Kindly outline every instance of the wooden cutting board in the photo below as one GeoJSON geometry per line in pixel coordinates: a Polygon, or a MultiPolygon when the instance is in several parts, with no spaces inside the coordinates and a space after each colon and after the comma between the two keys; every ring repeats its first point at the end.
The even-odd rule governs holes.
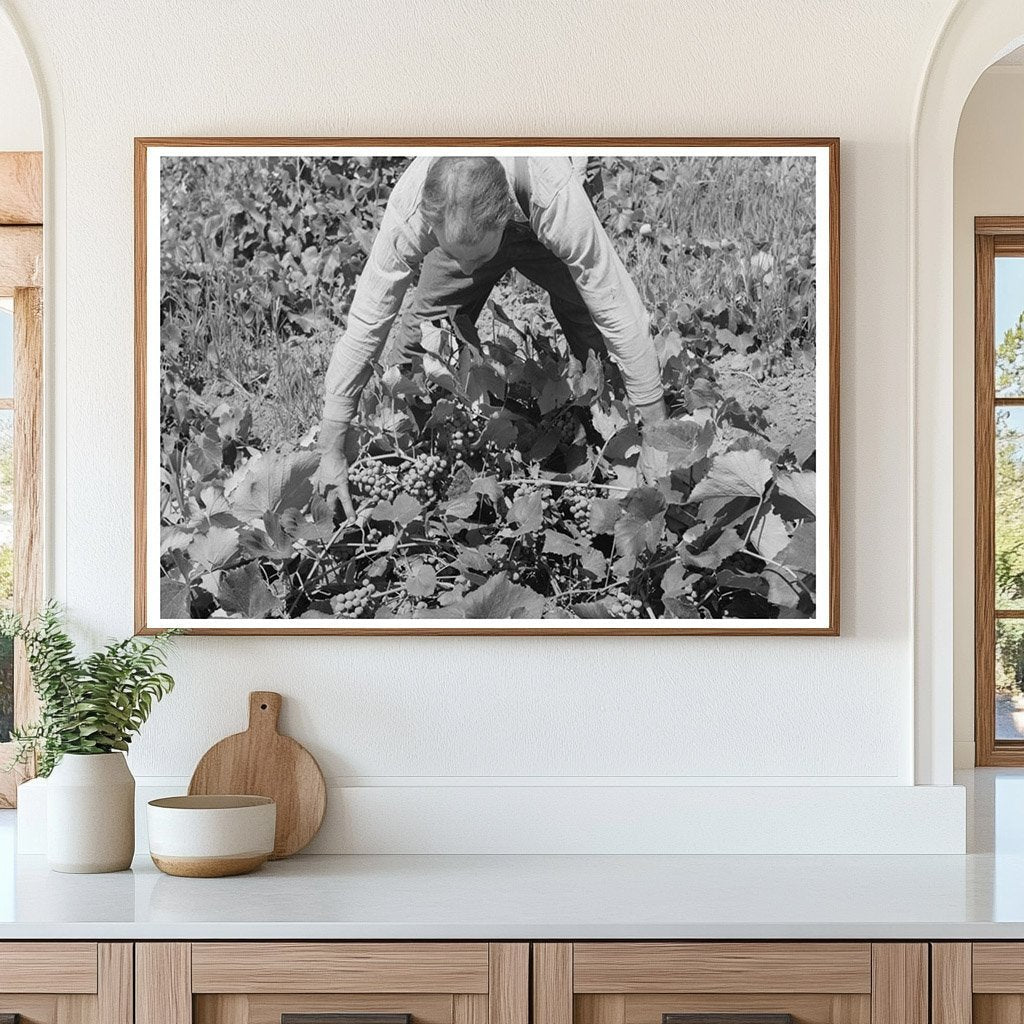
{"type": "Polygon", "coordinates": [[[247,730],[227,737],[216,744],[201,758],[193,774],[188,791],[190,795],[237,794],[266,796],[275,800],[277,807],[275,845],[271,860],[288,857],[304,848],[313,838],[321,826],[326,806],[326,789],[322,772],[312,755],[295,740],[278,733],[278,723],[282,702],[281,694],[258,690],[249,694],[249,724],[247,730]]]}

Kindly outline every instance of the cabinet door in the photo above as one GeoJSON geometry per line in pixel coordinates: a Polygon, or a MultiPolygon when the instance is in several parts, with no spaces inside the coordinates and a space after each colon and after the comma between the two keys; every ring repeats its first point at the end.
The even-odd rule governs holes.
{"type": "Polygon", "coordinates": [[[738,942],[537,943],[534,948],[534,1024],[928,1024],[928,956],[925,944],[738,942]]]}
{"type": "Polygon", "coordinates": [[[216,942],[210,943],[141,943],[136,947],[137,1024],[529,1024],[529,946],[522,943],[481,943],[409,942],[399,943],[216,942]]]}
{"type": "Polygon", "coordinates": [[[1024,942],[977,942],[972,943],[937,943],[932,946],[933,980],[933,1005],[935,1024],[1018,1024],[1024,1020],[1024,942]]]}
{"type": "Polygon", "coordinates": [[[7,1024],[132,1024],[132,945],[127,943],[63,942],[0,942],[0,1019],[7,1024]]]}

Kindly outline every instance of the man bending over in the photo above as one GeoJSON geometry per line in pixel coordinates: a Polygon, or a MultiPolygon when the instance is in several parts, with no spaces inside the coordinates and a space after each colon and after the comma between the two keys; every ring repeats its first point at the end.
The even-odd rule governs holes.
{"type": "Polygon", "coordinates": [[[512,268],[548,292],[552,310],[574,355],[585,364],[589,351],[609,351],[618,366],[630,400],[647,423],[666,419],[659,363],[640,296],[600,222],[568,157],[429,157],[415,157],[394,187],[353,299],[345,332],[336,343],[326,375],[324,415],[320,432],[321,463],[317,481],[323,492],[334,490],[348,519],[356,515],[348,484],[347,434],[361,394],[418,270],[418,283],[404,314],[396,342],[400,361],[406,361],[420,346],[423,325],[445,317],[452,306],[475,322],[495,284],[512,268]]]}

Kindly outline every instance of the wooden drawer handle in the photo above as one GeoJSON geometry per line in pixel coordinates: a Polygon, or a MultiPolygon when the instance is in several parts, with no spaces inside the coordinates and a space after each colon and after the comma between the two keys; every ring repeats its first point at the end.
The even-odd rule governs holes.
{"type": "MultiPolygon", "coordinates": [[[[348,1013],[285,1013],[281,1015],[281,1024],[412,1024],[412,1015],[408,1013],[373,1013],[352,1012],[348,1013]]],[[[0,1024],[7,1024],[7,1022],[0,1020],[0,1024]]]]}
{"type": "Polygon", "coordinates": [[[662,1024],[795,1024],[792,1015],[787,1013],[663,1013],[662,1018],[662,1024]]]}

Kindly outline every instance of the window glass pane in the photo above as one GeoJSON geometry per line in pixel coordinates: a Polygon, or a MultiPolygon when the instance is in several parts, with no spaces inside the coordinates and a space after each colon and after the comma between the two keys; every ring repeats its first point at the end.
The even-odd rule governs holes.
{"type": "MultiPolygon", "coordinates": [[[[0,606],[10,607],[13,597],[13,414],[10,410],[0,410],[0,606]]],[[[0,742],[8,741],[13,722],[13,646],[10,641],[0,638],[0,742]]]]}
{"type": "Polygon", "coordinates": [[[1020,620],[996,620],[996,663],[995,667],[996,685],[996,740],[1024,740],[1024,623],[1020,620]]]}
{"type": "Polygon", "coordinates": [[[995,261],[995,387],[997,397],[1024,397],[1024,257],[997,257],[995,261]]]}
{"type": "Polygon", "coordinates": [[[995,442],[995,608],[1004,610],[1024,608],[1024,407],[1009,407],[996,409],[995,442]]]}
{"type": "Polygon", "coordinates": [[[0,304],[0,397],[13,397],[13,311],[0,304]]]}

